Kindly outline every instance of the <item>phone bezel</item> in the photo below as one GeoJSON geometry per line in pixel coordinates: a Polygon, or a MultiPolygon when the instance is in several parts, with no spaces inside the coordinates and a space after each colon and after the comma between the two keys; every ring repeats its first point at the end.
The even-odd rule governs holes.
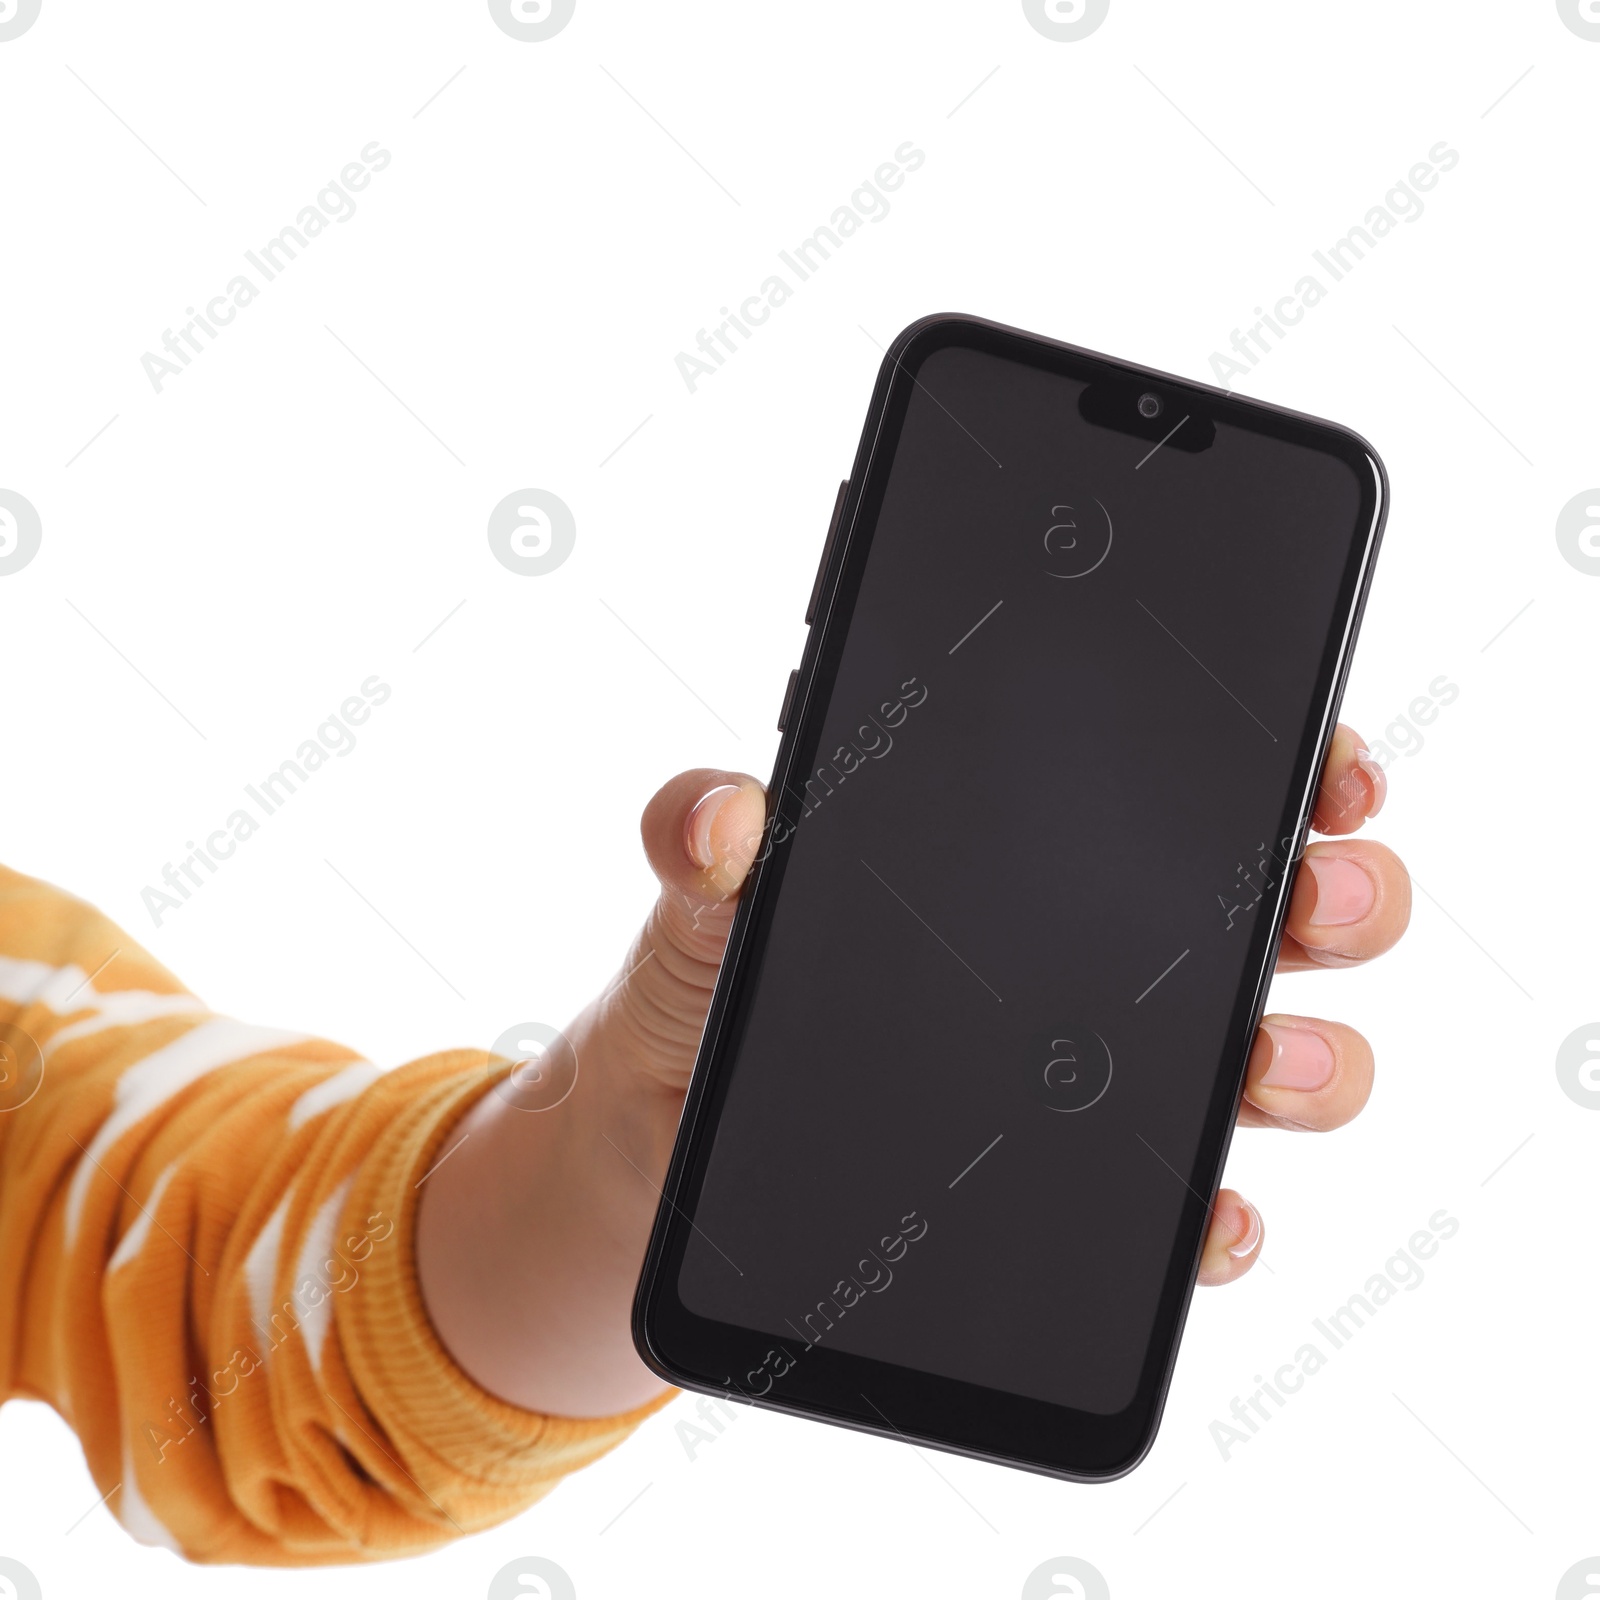
{"type": "Polygon", "coordinates": [[[685,1388],[1075,1481],[1108,1481],[1132,1470],[1154,1443],[1198,1271],[1205,1230],[1235,1124],[1249,1050],[1262,1014],[1293,884],[1293,872],[1283,874],[1268,916],[1256,920],[1254,944],[1222,1054],[1234,1070],[1218,1072],[1158,1309],[1152,1343],[1133,1403],[1114,1416],[1086,1412],[840,1352],[700,1318],[681,1303],[674,1288],[718,1112],[728,1085],[729,1026],[773,910],[787,856],[777,839],[792,803],[785,800],[802,751],[820,736],[820,711],[836,674],[886,481],[889,450],[924,360],[938,350],[961,344],[1079,378],[1147,383],[1203,409],[1206,416],[1331,453],[1356,470],[1362,501],[1318,678],[1318,701],[1302,732],[1291,800],[1280,837],[1294,839],[1290,865],[1299,861],[1365,605],[1389,504],[1388,476],[1378,455],[1360,435],[1338,425],[971,316],[940,313],[914,322],[895,339],[881,365],[825,570],[769,789],[781,801],[772,807],[762,853],[747,882],[718,978],[635,1300],[632,1331],[640,1356],[660,1377],[685,1388]]]}

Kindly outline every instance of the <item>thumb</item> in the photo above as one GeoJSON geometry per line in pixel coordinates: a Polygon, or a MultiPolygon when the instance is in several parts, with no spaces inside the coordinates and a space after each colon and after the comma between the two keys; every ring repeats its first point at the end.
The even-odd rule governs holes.
{"type": "Polygon", "coordinates": [[[766,815],[765,793],[760,783],[748,775],[714,769],[698,769],[680,774],[662,787],[646,806],[640,825],[646,856],[660,884],[660,896],[630,952],[622,981],[605,997],[601,1024],[646,1072],[678,1089],[687,1084],[742,884],[761,846],[766,815]]]}
{"type": "Polygon", "coordinates": [[[765,818],[765,798],[762,786],[748,775],[712,769],[696,769],[673,778],[659,790],[646,807],[640,824],[645,853],[662,887],[663,897],[685,916],[685,928],[705,924],[714,928],[719,920],[708,915],[712,908],[721,908],[724,935],[732,916],[732,904],[760,847],[765,818]]]}

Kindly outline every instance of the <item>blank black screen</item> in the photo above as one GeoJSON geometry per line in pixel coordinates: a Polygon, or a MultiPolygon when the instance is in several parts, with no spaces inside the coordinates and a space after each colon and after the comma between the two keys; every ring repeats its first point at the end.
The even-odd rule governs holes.
{"type": "Polygon", "coordinates": [[[882,484],[849,534],[866,556],[841,583],[833,622],[797,748],[807,763],[773,802],[792,826],[725,1046],[727,1083],[676,1284],[695,1315],[775,1337],[801,1361],[818,1346],[1096,1413],[1119,1412],[1133,1400],[1151,1343],[1210,1100],[1241,1059],[1227,1038],[1262,958],[1249,947],[1284,872],[1284,818],[1298,815],[1296,755],[1326,705],[1329,640],[1343,625],[1351,550],[1366,536],[1358,471],[1340,457],[1218,418],[1209,447],[1188,451],[1083,420],[1080,379],[977,348],[949,347],[925,357],[897,428],[874,460],[882,484]]]}

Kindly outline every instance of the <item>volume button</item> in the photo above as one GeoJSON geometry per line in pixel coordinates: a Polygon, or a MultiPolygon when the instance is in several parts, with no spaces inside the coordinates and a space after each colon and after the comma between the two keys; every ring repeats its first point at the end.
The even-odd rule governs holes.
{"type": "Polygon", "coordinates": [[[777,731],[784,732],[791,709],[798,677],[798,669],[793,669],[789,676],[777,725],[777,731]]]}
{"type": "Polygon", "coordinates": [[[812,624],[822,585],[839,529],[844,504],[850,481],[846,480],[840,484],[804,621],[808,627],[812,624]]]}

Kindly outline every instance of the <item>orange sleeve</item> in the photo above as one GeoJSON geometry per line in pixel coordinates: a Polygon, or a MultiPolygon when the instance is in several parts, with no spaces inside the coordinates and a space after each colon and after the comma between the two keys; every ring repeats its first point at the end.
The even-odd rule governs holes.
{"type": "Polygon", "coordinates": [[[132,1536],[199,1561],[295,1565],[409,1555],[508,1518],[626,1437],[663,1400],[613,1419],[576,1420],[531,1413],[492,1398],[455,1365],[432,1331],[418,1289],[411,1248],[418,1187],[447,1147],[453,1125],[506,1067],[481,1052],[451,1051],[384,1072],[339,1045],[213,1015],[123,932],[87,905],[37,881],[0,869],[0,1402],[17,1395],[48,1401],[76,1432],[106,1503],[132,1536]]]}

